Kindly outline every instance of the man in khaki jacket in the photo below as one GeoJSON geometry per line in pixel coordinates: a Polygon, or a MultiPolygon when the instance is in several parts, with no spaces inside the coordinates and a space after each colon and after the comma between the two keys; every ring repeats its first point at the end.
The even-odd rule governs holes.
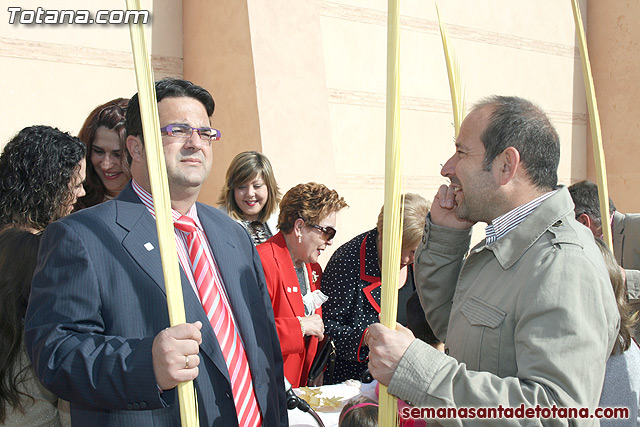
{"type": "MultiPolygon", "coordinates": [[[[627,289],[627,295],[633,311],[636,312],[640,311],[640,214],[623,214],[617,211],[610,198],[610,212],[613,212],[611,223],[614,255],[622,271],[627,289]]],[[[602,238],[603,234],[597,184],[586,180],[573,184],[568,188],[575,206],[574,210],[577,221],[589,228],[595,237],[602,238]]],[[[640,324],[636,324],[633,332],[635,340],[640,340],[640,324]]]]}
{"type": "MultiPolygon", "coordinates": [[[[439,188],[425,227],[425,235],[416,255],[416,283],[427,318],[438,338],[445,342],[449,355],[440,352],[414,338],[410,331],[400,326],[395,332],[379,324],[371,325],[367,340],[370,350],[369,368],[373,376],[388,387],[389,392],[417,407],[452,408],[456,414],[422,412],[442,425],[600,425],[597,418],[581,420],[562,418],[571,415],[566,408],[583,408],[580,414],[590,416],[597,406],[603,382],[606,361],[612,349],[618,328],[619,318],[606,267],[589,231],[574,219],[573,205],[567,189],[556,185],[559,159],[559,140],[555,130],[544,113],[528,101],[513,97],[493,97],[478,104],[464,121],[456,142],[456,151],[440,172],[451,180],[451,185],[439,188]],[[465,260],[470,240],[470,226],[479,221],[488,223],[487,238],[471,250],[465,260]]],[[[411,415],[407,409],[401,416],[411,415]]]]}

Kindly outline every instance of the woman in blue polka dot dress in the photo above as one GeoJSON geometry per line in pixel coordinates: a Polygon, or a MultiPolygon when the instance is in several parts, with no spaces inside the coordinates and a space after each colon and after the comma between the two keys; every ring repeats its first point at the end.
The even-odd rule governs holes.
{"type": "MultiPolygon", "coordinates": [[[[337,355],[334,376],[334,384],[350,379],[358,379],[367,368],[368,349],[365,342],[365,332],[370,325],[377,321],[380,311],[382,235],[383,209],[378,216],[377,227],[357,236],[337,249],[326,266],[321,282],[321,291],[329,297],[323,308],[326,334],[335,340],[337,355]]],[[[407,193],[404,200],[403,235],[401,258],[401,271],[398,301],[398,322],[406,325],[405,304],[415,288],[413,281],[413,269],[414,253],[423,236],[425,220],[431,204],[418,194],[407,193]]]]}

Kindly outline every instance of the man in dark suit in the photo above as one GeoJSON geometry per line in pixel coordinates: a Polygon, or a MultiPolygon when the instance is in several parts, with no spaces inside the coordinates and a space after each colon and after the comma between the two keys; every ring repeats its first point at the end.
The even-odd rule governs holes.
{"type": "Polygon", "coordinates": [[[176,242],[180,264],[187,323],[170,327],[144,146],[137,94],[127,108],[127,147],[131,160],[132,180],[116,199],[76,213],[49,226],[44,233],[26,319],[25,341],[39,379],[47,388],[71,403],[72,422],[77,425],[114,426],[172,426],[180,424],[176,386],[180,381],[195,380],[201,426],[288,426],[284,389],[282,359],[269,297],[258,255],[247,233],[225,214],[195,201],[212,165],[211,143],[220,134],[209,126],[215,103],[206,90],[181,79],[165,79],[156,83],[159,116],[174,219],[176,242]],[[178,222],[192,222],[195,232],[178,229],[178,222]],[[223,330],[216,326],[217,311],[224,313],[223,330]],[[196,233],[201,257],[191,253],[196,233]],[[207,275],[201,275],[196,267],[204,258],[207,275]],[[209,307],[206,302],[211,294],[217,297],[209,307]]]}
{"type": "MultiPolygon", "coordinates": [[[[609,198],[613,251],[614,255],[620,267],[627,289],[627,295],[632,311],[640,312],[640,214],[623,214],[617,211],[613,201],[609,198]]],[[[598,189],[596,184],[588,180],[584,180],[573,184],[568,188],[575,206],[574,209],[577,220],[591,230],[595,238],[602,238],[603,233],[602,228],[598,189]]],[[[640,339],[640,324],[636,324],[632,330],[635,340],[640,339]]]]}

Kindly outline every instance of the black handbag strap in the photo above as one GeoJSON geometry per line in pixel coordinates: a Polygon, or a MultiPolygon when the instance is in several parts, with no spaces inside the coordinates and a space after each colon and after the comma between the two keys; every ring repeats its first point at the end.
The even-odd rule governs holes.
{"type": "Polygon", "coordinates": [[[325,345],[330,346],[330,352],[328,361],[325,369],[324,376],[324,384],[333,384],[333,380],[336,361],[336,357],[337,357],[335,344],[333,339],[329,337],[329,342],[325,345]]]}
{"type": "Polygon", "coordinates": [[[318,349],[309,372],[309,383],[324,373],[323,383],[329,383],[330,379],[332,381],[334,373],[336,358],[336,349],[335,344],[332,338],[326,335],[324,339],[318,349]]]}

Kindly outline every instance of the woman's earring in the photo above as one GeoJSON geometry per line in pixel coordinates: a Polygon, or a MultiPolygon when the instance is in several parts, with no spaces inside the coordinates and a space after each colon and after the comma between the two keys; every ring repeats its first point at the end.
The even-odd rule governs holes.
{"type": "Polygon", "coordinates": [[[298,242],[301,243],[301,235],[298,235],[298,242]]]}

